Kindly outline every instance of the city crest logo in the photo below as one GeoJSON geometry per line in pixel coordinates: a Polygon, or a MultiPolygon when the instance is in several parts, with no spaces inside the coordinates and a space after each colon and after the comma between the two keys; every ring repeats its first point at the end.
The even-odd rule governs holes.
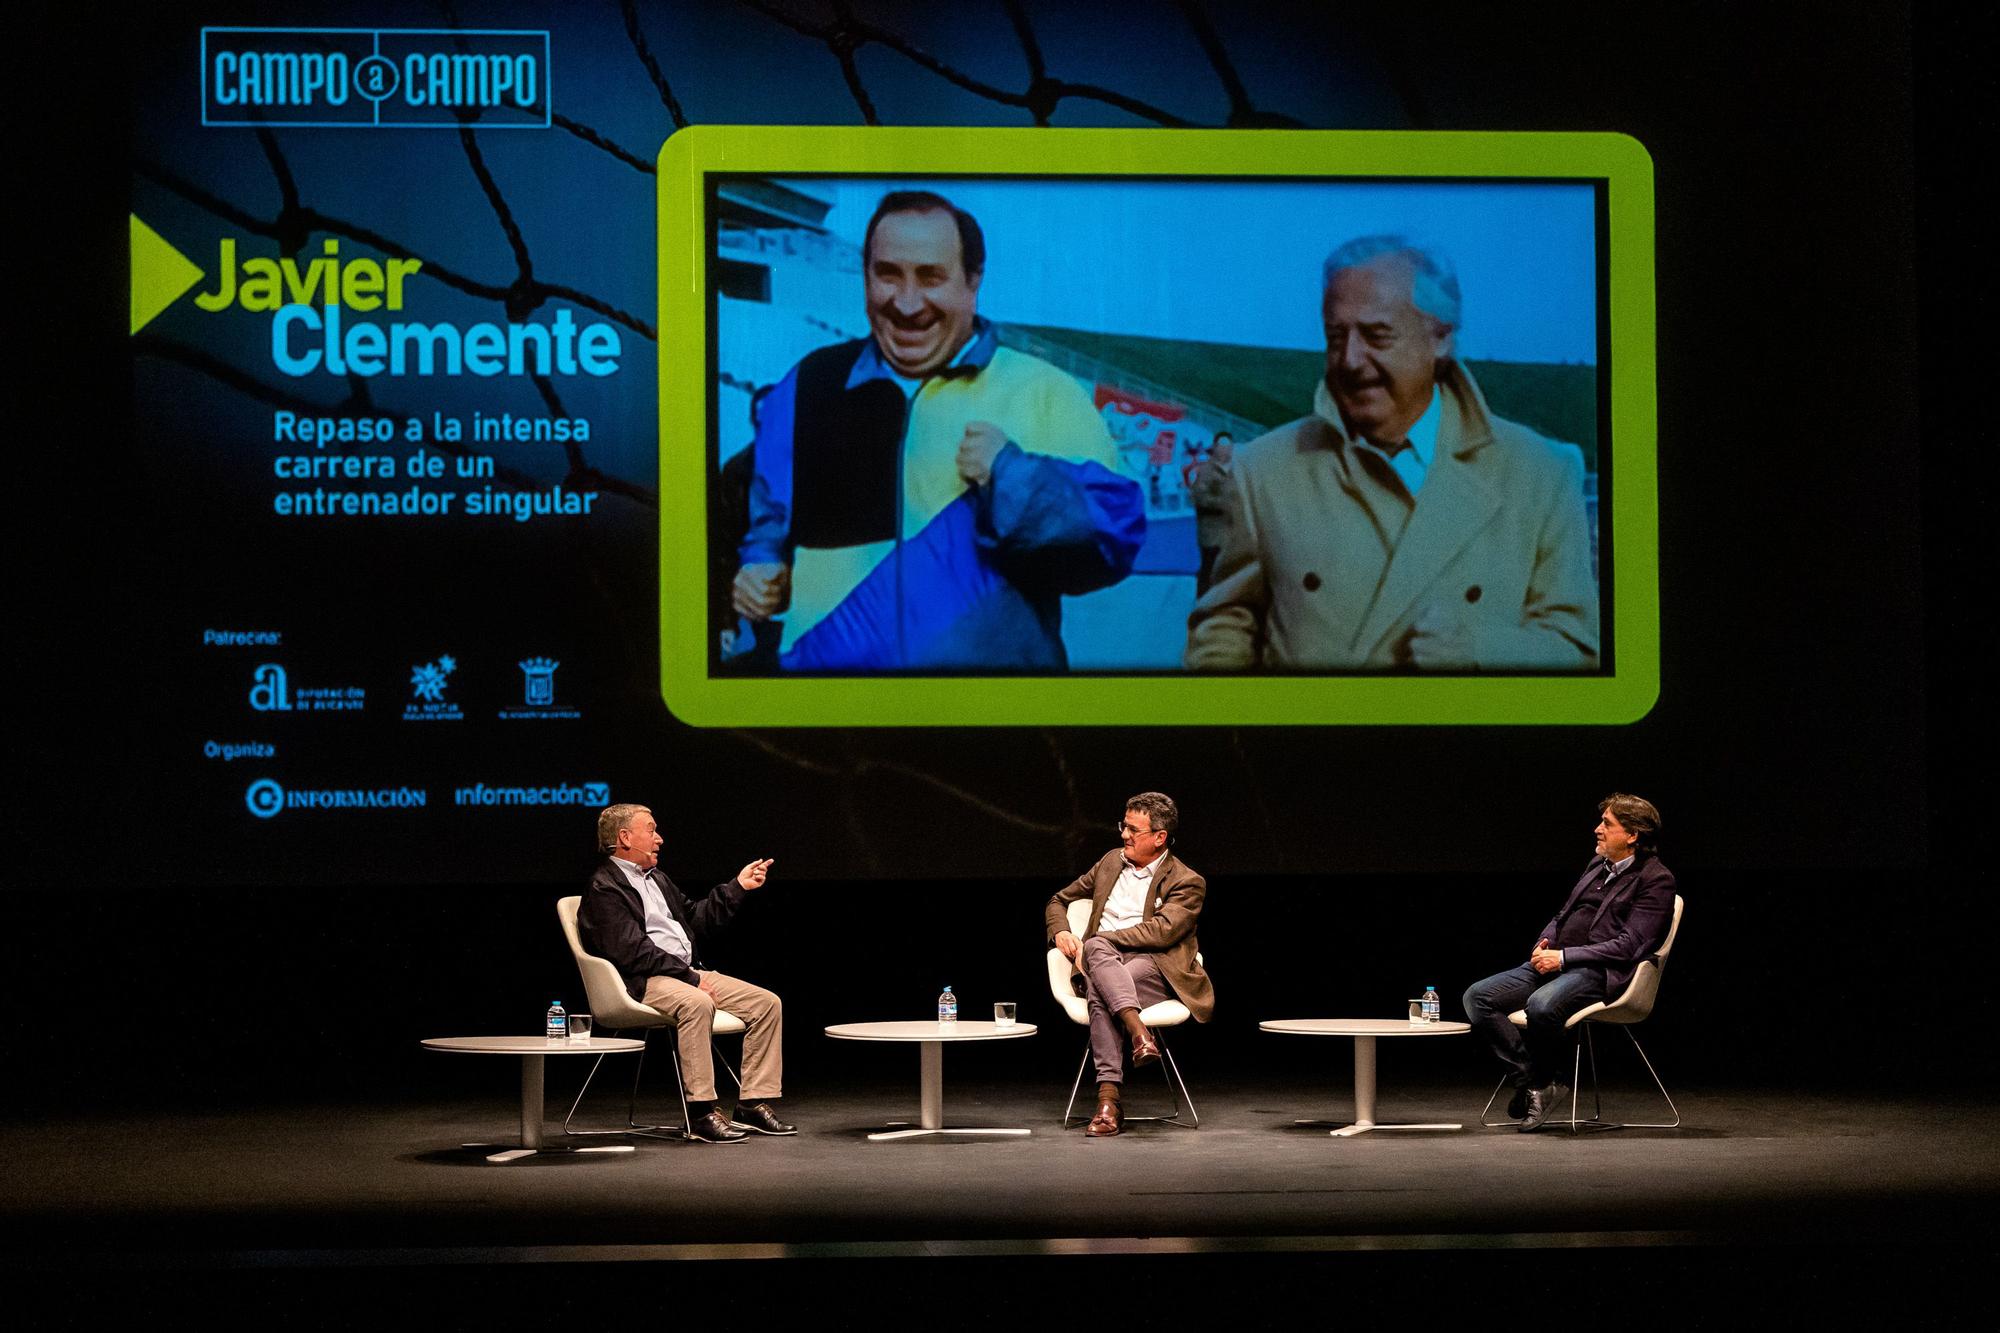
{"type": "Polygon", "coordinates": [[[524,676],[523,701],[520,706],[499,709],[497,715],[500,720],[574,720],[582,717],[579,709],[558,703],[554,674],[561,665],[557,660],[544,656],[534,656],[517,663],[524,676]]]}

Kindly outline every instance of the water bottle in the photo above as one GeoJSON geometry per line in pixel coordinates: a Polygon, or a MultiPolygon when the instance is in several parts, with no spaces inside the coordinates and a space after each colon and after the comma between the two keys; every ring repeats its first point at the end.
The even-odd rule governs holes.
{"type": "Polygon", "coordinates": [[[938,998],[938,1020],[940,1024],[955,1024],[958,1016],[958,1002],[950,986],[946,986],[938,998]]]}
{"type": "Polygon", "coordinates": [[[1429,985],[1422,996],[1422,1007],[1423,1021],[1427,1023],[1438,1023],[1441,1018],[1441,1001],[1435,986],[1429,985]]]}
{"type": "Polygon", "coordinates": [[[546,1035],[549,1040],[566,1040],[568,1029],[567,1012],[559,999],[548,1008],[546,1016],[546,1035]]]}

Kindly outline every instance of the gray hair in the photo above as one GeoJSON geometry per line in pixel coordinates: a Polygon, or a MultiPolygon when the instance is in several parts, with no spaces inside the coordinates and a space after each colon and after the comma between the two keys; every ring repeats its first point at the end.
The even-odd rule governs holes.
{"type": "Polygon", "coordinates": [[[1179,819],[1176,802],[1163,793],[1150,791],[1140,793],[1129,798],[1125,806],[1126,811],[1138,811],[1147,815],[1152,829],[1167,832],[1170,843],[1177,832],[1179,819]]]}
{"type": "Polygon", "coordinates": [[[1417,309],[1454,330],[1461,328],[1461,292],[1454,264],[1439,250],[1401,235],[1383,234],[1357,238],[1338,247],[1326,258],[1323,268],[1323,291],[1330,289],[1339,274],[1387,258],[1403,259],[1412,266],[1412,301],[1417,309]]]}
{"type": "Polygon", "coordinates": [[[651,814],[649,807],[630,803],[619,803],[606,808],[598,815],[597,830],[598,848],[601,853],[608,854],[618,848],[618,834],[627,827],[635,816],[641,813],[651,814]]]}

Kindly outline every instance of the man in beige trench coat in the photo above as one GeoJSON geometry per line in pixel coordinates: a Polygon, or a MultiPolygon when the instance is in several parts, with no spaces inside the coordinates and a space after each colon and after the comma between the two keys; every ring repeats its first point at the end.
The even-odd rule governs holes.
{"type": "Polygon", "coordinates": [[[1210,584],[1191,612],[1184,664],[1199,672],[1265,669],[1584,672],[1599,666],[1599,603],[1584,502],[1582,453],[1492,414],[1478,386],[1454,355],[1461,305],[1457,277],[1447,259],[1397,236],[1371,236],[1343,245],[1326,260],[1323,311],[1327,368],[1312,413],[1238,449],[1229,518],[1210,584]]]}

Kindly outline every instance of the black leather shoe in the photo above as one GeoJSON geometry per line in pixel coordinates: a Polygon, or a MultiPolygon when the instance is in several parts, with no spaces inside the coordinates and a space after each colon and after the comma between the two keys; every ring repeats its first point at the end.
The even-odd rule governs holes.
{"type": "Polygon", "coordinates": [[[1569,1088],[1557,1081],[1544,1088],[1532,1090],[1529,1094],[1525,1115],[1519,1127],[1519,1132],[1530,1132],[1538,1129],[1556,1112],[1569,1095],[1569,1088]]]}
{"type": "Polygon", "coordinates": [[[1523,1119],[1527,1114],[1530,1089],[1524,1084],[1514,1089],[1506,1108],[1506,1116],[1511,1120],[1518,1121],[1523,1119]]]}
{"type": "Polygon", "coordinates": [[[726,1143],[743,1141],[748,1137],[744,1131],[733,1127],[719,1110],[714,1110],[693,1118],[689,1126],[689,1137],[693,1140],[710,1143],[726,1143]]]}
{"type": "Polygon", "coordinates": [[[735,1128],[771,1136],[782,1136],[795,1135],[798,1131],[796,1125],[780,1121],[769,1104],[764,1101],[747,1106],[738,1104],[730,1121],[735,1128]]]}

